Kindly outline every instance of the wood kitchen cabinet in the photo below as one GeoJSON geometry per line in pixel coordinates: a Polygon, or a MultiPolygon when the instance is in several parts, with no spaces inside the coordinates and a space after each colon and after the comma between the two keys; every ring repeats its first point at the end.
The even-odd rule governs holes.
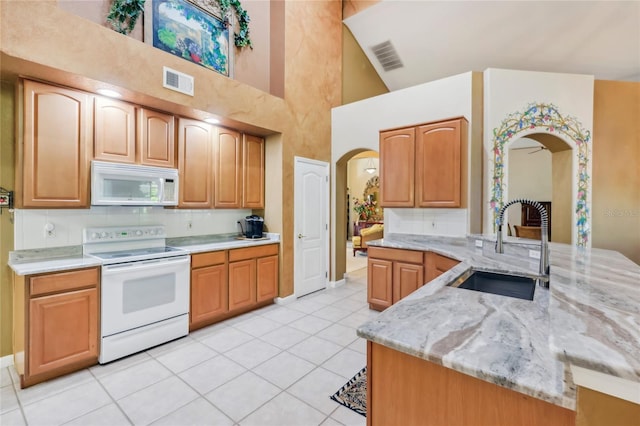
{"type": "Polygon", "coordinates": [[[14,292],[13,301],[14,329],[13,344],[15,365],[21,380],[21,388],[98,363],[99,341],[98,325],[99,311],[99,268],[88,268],[77,270],[27,276],[14,276],[14,292]]]}
{"type": "Polygon", "coordinates": [[[380,132],[379,148],[380,186],[380,207],[414,207],[415,185],[415,128],[409,128],[380,132]]]}
{"type": "Polygon", "coordinates": [[[99,160],[120,162],[123,163],[136,163],[136,107],[128,103],[109,98],[96,96],[94,99],[94,159],[99,160]]]}
{"type": "Polygon", "coordinates": [[[191,283],[190,306],[190,330],[210,324],[229,311],[227,268],[227,250],[220,251],[194,254],[191,259],[191,283]]]}
{"type": "Polygon", "coordinates": [[[371,309],[381,310],[385,309],[419,288],[425,283],[424,276],[424,253],[420,251],[405,250],[374,247],[369,247],[368,254],[368,292],[367,299],[371,309]]]}
{"type": "Polygon", "coordinates": [[[244,134],[242,151],[243,157],[242,174],[243,172],[242,185],[242,208],[264,209],[265,205],[264,198],[265,176],[265,143],[264,139],[253,135],[244,134]]]}
{"type": "Polygon", "coordinates": [[[277,296],[278,274],[278,244],[273,244],[229,250],[229,311],[242,309],[254,305],[273,300],[277,296]]]}
{"type": "Polygon", "coordinates": [[[176,167],[176,150],[174,124],[175,120],[173,115],[140,107],[138,110],[138,155],[137,159],[140,164],[152,166],[174,168],[176,167]]]}
{"type": "Polygon", "coordinates": [[[124,163],[132,163],[161,167],[175,168],[175,150],[174,119],[172,115],[150,110],[117,100],[96,96],[94,104],[94,159],[124,163]]]}
{"type": "Polygon", "coordinates": [[[467,121],[463,118],[455,119],[380,132],[380,207],[462,207],[462,184],[466,161],[464,157],[466,149],[467,121]]]}
{"type": "Polygon", "coordinates": [[[22,189],[17,192],[16,207],[68,208],[89,208],[89,184],[88,173],[92,151],[92,96],[86,93],[32,81],[23,80],[24,106],[21,129],[17,136],[23,140],[18,142],[16,176],[16,187],[22,189]]]}
{"type": "Polygon", "coordinates": [[[179,207],[188,208],[211,208],[213,204],[212,190],[213,178],[213,164],[212,147],[217,134],[217,129],[205,122],[190,119],[180,118],[178,122],[178,159],[179,181],[179,207]]]}
{"type": "Polygon", "coordinates": [[[229,129],[220,128],[218,131],[218,136],[214,146],[214,208],[242,208],[242,179],[243,175],[242,168],[242,149],[243,145],[240,133],[229,129]]]}
{"type": "Polygon", "coordinates": [[[432,252],[426,252],[425,262],[427,278],[427,282],[431,281],[449,270],[461,262],[457,260],[432,252]]]}

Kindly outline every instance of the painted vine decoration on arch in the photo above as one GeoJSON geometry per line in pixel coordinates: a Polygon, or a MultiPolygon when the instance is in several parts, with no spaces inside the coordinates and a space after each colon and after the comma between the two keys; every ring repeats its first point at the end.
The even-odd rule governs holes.
{"type": "Polygon", "coordinates": [[[530,103],[523,112],[510,113],[501,123],[499,127],[493,129],[493,158],[494,162],[490,205],[493,212],[493,225],[495,233],[499,211],[503,205],[504,183],[504,146],[517,135],[536,128],[545,130],[550,133],[559,133],[573,140],[577,148],[578,170],[578,187],[575,214],[577,233],[577,245],[582,247],[586,246],[589,239],[589,210],[587,201],[589,176],[588,172],[590,132],[584,130],[578,120],[570,116],[563,116],[555,105],[542,103],[530,103]]]}

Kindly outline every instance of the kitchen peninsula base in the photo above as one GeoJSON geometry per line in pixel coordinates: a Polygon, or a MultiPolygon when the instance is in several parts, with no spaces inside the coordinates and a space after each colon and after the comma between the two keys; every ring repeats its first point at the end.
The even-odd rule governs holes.
{"type": "Polygon", "coordinates": [[[470,376],[413,356],[386,347],[369,341],[367,345],[367,426],[384,425],[491,425],[495,426],[540,425],[568,426],[576,424],[576,412],[470,376]]]}

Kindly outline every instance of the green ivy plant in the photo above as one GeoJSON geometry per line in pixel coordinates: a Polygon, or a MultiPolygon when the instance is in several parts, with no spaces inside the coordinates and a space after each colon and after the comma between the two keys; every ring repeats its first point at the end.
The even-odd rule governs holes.
{"type": "Polygon", "coordinates": [[[133,30],[140,15],[144,10],[145,0],[113,0],[111,8],[107,17],[107,21],[112,25],[113,29],[122,34],[128,34],[133,30]]]}
{"type": "Polygon", "coordinates": [[[249,26],[250,18],[247,12],[243,8],[239,0],[212,0],[218,2],[219,5],[226,24],[229,26],[230,24],[228,17],[228,11],[232,6],[234,10],[239,23],[239,31],[234,33],[234,42],[235,46],[240,48],[247,47],[253,48],[249,33],[249,26]]]}

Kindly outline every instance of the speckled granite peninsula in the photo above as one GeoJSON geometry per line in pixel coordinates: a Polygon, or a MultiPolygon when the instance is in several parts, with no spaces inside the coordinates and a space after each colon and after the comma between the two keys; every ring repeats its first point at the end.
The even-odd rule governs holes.
{"type": "Polygon", "coordinates": [[[576,389],[569,364],[635,382],[640,382],[640,266],[615,251],[596,249],[585,250],[564,244],[550,243],[550,289],[536,287],[533,301],[456,288],[448,286],[470,268],[534,277],[538,275],[539,260],[527,257],[533,244],[522,245],[522,240],[508,239],[505,245],[505,254],[495,254],[494,242],[485,236],[458,238],[388,234],[384,239],[371,242],[370,246],[435,252],[462,261],[458,265],[384,311],[374,320],[362,325],[357,331],[360,336],[384,346],[569,409],[576,409],[576,389]],[[475,240],[484,240],[482,248],[475,247],[475,240]]]}

